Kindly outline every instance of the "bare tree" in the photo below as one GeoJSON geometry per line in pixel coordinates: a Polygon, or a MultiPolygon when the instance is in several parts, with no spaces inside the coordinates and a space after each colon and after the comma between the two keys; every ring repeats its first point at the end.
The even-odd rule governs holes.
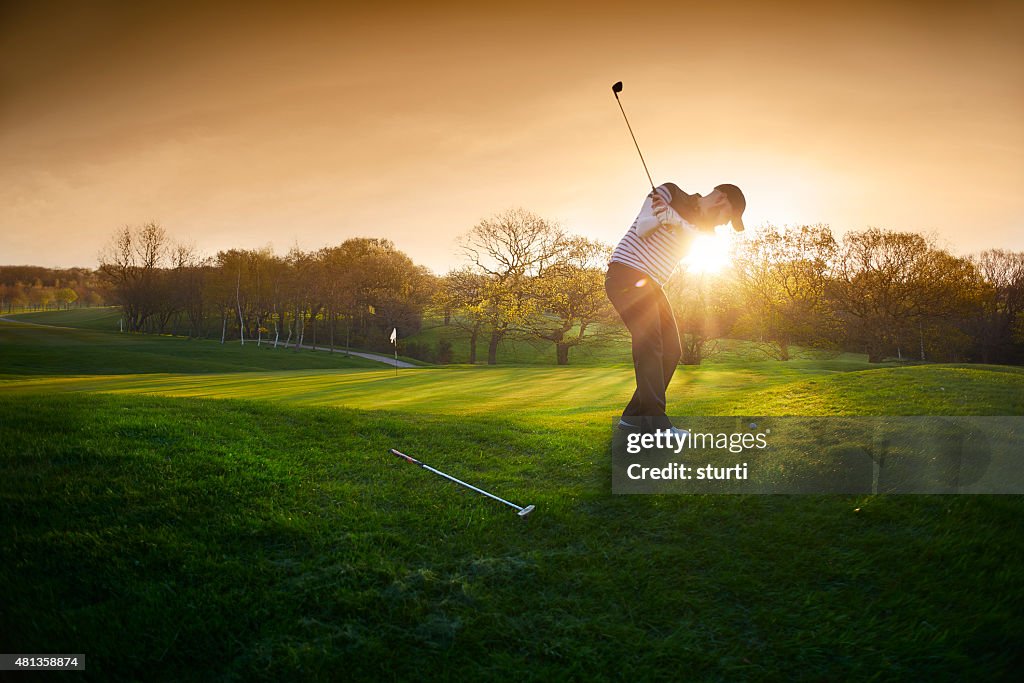
{"type": "Polygon", "coordinates": [[[488,351],[488,364],[496,364],[498,346],[506,334],[530,314],[532,303],[526,295],[532,279],[546,276],[550,269],[558,267],[568,247],[564,234],[557,225],[523,209],[511,209],[481,221],[461,238],[461,248],[474,271],[485,276],[479,314],[489,334],[488,351]]]}
{"type": "Polygon", "coordinates": [[[129,330],[140,331],[148,320],[157,312],[160,300],[159,283],[159,269],[167,264],[171,254],[171,244],[164,229],[154,221],[138,227],[124,226],[117,231],[108,245],[99,255],[101,276],[110,287],[116,303],[122,307],[129,330]]]}

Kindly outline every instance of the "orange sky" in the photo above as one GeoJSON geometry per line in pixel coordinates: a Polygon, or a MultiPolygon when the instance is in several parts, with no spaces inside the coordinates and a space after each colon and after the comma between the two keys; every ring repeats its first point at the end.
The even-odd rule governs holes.
{"type": "Polygon", "coordinates": [[[609,86],[623,79],[622,100],[656,182],[673,181],[693,193],[730,181],[745,189],[747,226],[828,222],[837,232],[874,226],[928,232],[960,254],[991,247],[1024,249],[1024,3],[840,3],[830,10],[808,3],[537,4],[413,6],[352,10],[311,3],[92,3],[25,2],[0,12],[0,264],[95,265],[97,252],[119,225],[158,220],[175,236],[209,254],[230,247],[316,248],[361,235],[388,237],[415,259],[439,272],[459,263],[454,239],[482,218],[516,205],[558,221],[572,232],[616,242],[638,210],[648,184],[609,86]]]}

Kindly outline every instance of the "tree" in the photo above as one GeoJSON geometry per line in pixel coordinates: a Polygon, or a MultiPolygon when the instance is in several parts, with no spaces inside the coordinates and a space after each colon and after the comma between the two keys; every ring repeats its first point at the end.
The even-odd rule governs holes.
{"type": "Polygon", "coordinates": [[[612,251],[607,245],[580,237],[563,237],[564,246],[557,261],[548,264],[544,273],[534,276],[529,282],[525,292],[527,297],[535,300],[535,305],[524,319],[523,326],[532,337],[554,343],[557,365],[569,364],[569,352],[573,348],[607,339],[610,334],[610,325],[615,319],[614,310],[605,293],[604,283],[605,265],[612,251]]]}
{"type": "Polygon", "coordinates": [[[218,252],[214,259],[214,267],[212,275],[207,281],[208,300],[213,308],[219,312],[222,326],[221,343],[226,341],[229,319],[237,323],[241,345],[245,344],[247,327],[251,313],[250,304],[256,296],[256,277],[253,271],[253,260],[250,251],[236,249],[218,252]]]}
{"type": "Polygon", "coordinates": [[[790,359],[790,346],[797,343],[813,346],[824,346],[837,341],[838,323],[825,299],[826,288],[837,251],[837,245],[828,227],[819,225],[783,230],[770,226],[762,229],[750,240],[741,242],[734,261],[737,285],[743,302],[744,313],[738,322],[739,329],[756,339],[761,339],[771,345],[772,355],[783,361],[790,359]]]}
{"type": "MultiPolygon", "coordinates": [[[[54,269],[37,266],[0,266],[0,309],[6,307],[8,312],[16,305],[23,306],[28,304],[29,290],[34,288],[49,289],[54,298],[50,300],[66,307],[72,303],[92,305],[102,301],[99,291],[103,286],[94,270],[79,268],[54,269]],[[67,293],[58,296],[58,290],[71,289],[76,294],[74,299],[67,301],[67,293]],[[13,300],[15,296],[24,297],[24,303],[15,304],[13,300]]],[[[37,306],[39,300],[38,296],[33,296],[37,306]]]]}
{"type": "Polygon", "coordinates": [[[174,260],[176,268],[172,277],[174,290],[175,307],[183,314],[188,326],[188,334],[192,337],[203,337],[207,310],[207,300],[203,293],[213,266],[210,259],[199,256],[194,247],[177,246],[174,260]]]}
{"type": "Polygon", "coordinates": [[[1024,356],[1014,333],[1024,320],[1024,253],[995,249],[982,252],[970,259],[982,278],[978,307],[970,325],[977,357],[984,363],[1000,362],[1007,363],[1020,362],[1024,356]]]}
{"type": "Polygon", "coordinates": [[[78,295],[76,291],[69,287],[64,287],[54,291],[54,297],[58,304],[59,305],[63,305],[66,309],[70,309],[70,304],[74,302],[78,299],[78,295]]]}
{"type": "Polygon", "coordinates": [[[140,331],[157,309],[159,302],[159,269],[167,264],[171,251],[170,241],[164,229],[154,221],[138,227],[124,226],[117,231],[108,245],[100,254],[100,276],[110,288],[116,303],[121,306],[129,331],[140,331]]]}
{"type": "Polygon", "coordinates": [[[445,327],[451,325],[453,317],[461,306],[456,294],[456,288],[453,279],[454,270],[437,280],[428,304],[428,310],[441,316],[445,327]]]}
{"type": "Polygon", "coordinates": [[[664,291],[671,304],[678,325],[682,350],[680,362],[684,365],[700,365],[703,360],[715,355],[719,349],[717,339],[734,326],[739,314],[738,297],[734,274],[730,272],[717,274],[693,273],[680,268],[665,285],[664,291]]]}
{"type": "Polygon", "coordinates": [[[828,293],[845,323],[848,342],[866,351],[870,362],[881,362],[887,353],[900,354],[917,341],[923,357],[928,345],[952,353],[966,341],[951,323],[969,314],[971,296],[976,292],[979,278],[977,271],[967,259],[955,257],[935,247],[929,239],[914,233],[884,231],[874,228],[865,231],[847,233],[844,237],[835,275],[830,284],[828,293]],[[931,341],[926,343],[925,332],[931,341]]]}
{"type": "Polygon", "coordinates": [[[193,281],[196,269],[200,266],[200,261],[193,246],[181,244],[170,244],[167,249],[164,267],[157,268],[153,274],[152,287],[152,313],[150,326],[160,333],[165,333],[169,324],[188,312],[189,308],[195,304],[193,298],[201,295],[194,290],[195,285],[193,281]]]}
{"type": "Polygon", "coordinates": [[[267,250],[261,253],[262,262],[261,271],[264,284],[259,306],[264,320],[268,322],[273,326],[274,334],[274,349],[278,348],[280,341],[280,333],[287,309],[286,294],[289,285],[290,271],[288,262],[284,259],[267,250]]]}
{"type": "Polygon", "coordinates": [[[8,313],[12,312],[13,308],[23,308],[29,304],[29,298],[23,287],[16,285],[8,288],[7,297],[8,313]]]}
{"type": "Polygon", "coordinates": [[[477,348],[480,333],[487,319],[483,306],[487,281],[486,275],[468,267],[464,267],[449,272],[442,280],[436,300],[444,301],[451,312],[448,322],[467,333],[469,344],[468,364],[475,364],[477,360],[477,348]]]}
{"type": "Polygon", "coordinates": [[[569,246],[559,226],[523,209],[511,209],[481,221],[460,239],[461,247],[473,271],[484,276],[478,314],[489,334],[487,364],[496,364],[498,346],[507,333],[526,318],[534,310],[526,291],[536,279],[544,277],[550,268],[557,265],[569,246]]]}
{"type": "Polygon", "coordinates": [[[387,348],[391,328],[397,328],[404,337],[418,332],[422,324],[422,315],[435,287],[434,277],[426,267],[418,266],[403,252],[397,249],[390,240],[374,238],[352,238],[339,245],[331,255],[331,260],[337,265],[331,277],[336,278],[337,294],[336,304],[354,328],[356,341],[373,348],[387,348]]]}

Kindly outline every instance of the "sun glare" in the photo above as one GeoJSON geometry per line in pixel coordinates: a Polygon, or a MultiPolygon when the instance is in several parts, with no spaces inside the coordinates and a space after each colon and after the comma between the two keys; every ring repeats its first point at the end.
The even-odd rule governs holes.
{"type": "Polygon", "coordinates": [[[701,234],[697,235],[690,247],[688,255],[682,259],[682,263],[689,273],[704,273],[713,274],[719,272],[728,265],[730,261],[728,237],[717,234],[701,234]]]}

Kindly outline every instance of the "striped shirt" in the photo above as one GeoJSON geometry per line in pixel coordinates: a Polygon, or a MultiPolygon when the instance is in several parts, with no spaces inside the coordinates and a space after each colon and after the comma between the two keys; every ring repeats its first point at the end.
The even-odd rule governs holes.
{"type": "MultiPolygon", "coordinates": [[[[637,233],[638,222],[656,220],[651,205],[652,196],[648,195],[639,215],[613,251],[610,261],[624,264],[650,275],[658,284],[663,286],[672,274],[680,261],[685,255],[697,231],[693,225],[680,216],[678,225],[661,225],[642,237],[637,233]]],[[[686,196],[678,187],[671,183],[666,183],[655,189],[665,202],[673,206],[680,206],[686,196]]]]}

